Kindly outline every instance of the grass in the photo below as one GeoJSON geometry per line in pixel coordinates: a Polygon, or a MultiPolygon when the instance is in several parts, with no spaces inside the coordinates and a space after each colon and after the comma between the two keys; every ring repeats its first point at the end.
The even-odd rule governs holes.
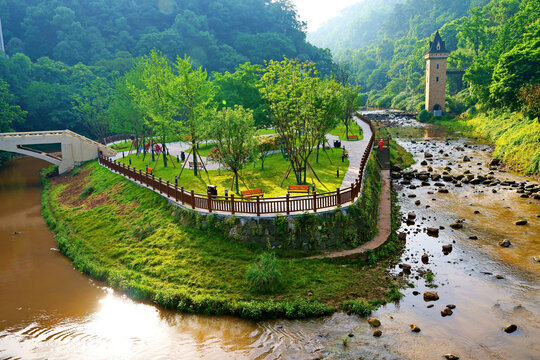
{"type": "MultiPolygon", "coordinates": [[[[339,122],[337,126],[331,131],[330,132],[331,135],[337,136],[343,141],[357,141],[355,140],[351,140],[347,139],[346,134],[346,130],[345,126],[343,122],[339,122]]],[[[351,121],[351,125],[349,127],[349,135],[358,135],[358,139],[356,140],[362,140],[363,138],[363,133],[360,126],[354,121],[351,121]]]]}
{"type": "Polygon", "coordinates": [[[253,319],[282,317],[295,318],[324,315],[346,307],[347,302],[366,298],[371,307],[387,302],[389,291],[398,283],[386,270],[391,260],[379,260],[375,266],[359,260],[342,260],[306,259],[299,257],[298,252],[281,250],[273,251],[281,276],[282,285],[276,294],[258,294],[251,292],[246,276],[248,269],[258,262],[265,249],[226,237],[220,232],[208,232],[180,225],[171,205],[162,197],[123,178],[101,167],[94,161],[82,166],[79,174],[73,177],[57,177],[50,180],[43,176],[45,185],[42,200],[42,212],[48,225],[53,231],[60,250],[71,259],[77,269],[137,299],[152,301],[163,306],[185,312],[212,314],[227,314],[253,319]],[[91,194],[81,199],[77,196],[90,185],[96,188],[91,194]]]}
{"type": "Polygon", "coordinates": [[[260,129],[257,129],[256,132],[257,135],[265,135],[276,134],[276,130],[272,128],[264,128],[260,129]]]}
{"type": "MultiPolygon", "coordinates": [[[[280,184],[287,170],[289,162],[279,153],[270,155],[266,159],[262,171],[260,160],[248,165],[241,174],[244,183],[240,182],[240,190],[246,190],[246,185],[251,189],[261,188],[265,197],[286,196],[288,185],[296,184],[295,175],[291,173],[280,188],[280,184]]],[[[327,150],[329,158],[321,150],[319,156],[319,163],[316,162],[314,153],[311,158],[311,163],[322,183],[314,177],[317,192],[325,192],[332,191],[341,186],[343,175],[349,166],[348,159],[341,163],[341,152],[337,149],[327,150]],[[336,175],[336,169],[339,165],[340,171],[340,179],[336,175]]],[[[203,171],[200,176],[195,177],[192,170],[186,166],[178,182],[178,186],[182,186],[186,189],[205,194],[207,184],[218,185],[218,194],[223,195],[224,190],[231,188],[232,173],[224,170],[214,170],[208,171],[208,175],[203,171]]],[[[175,162],[176,169],[169,162],[167,168],[163,167],[162,157],[157,163],[156,169],[154,166],[155,162],[147,162],[150,158],[146,156],[146,161],[142,162],[142,155],[138,159],[132,155],[131,160],[134,167],[143,171],[147,165],[153,168],[154,175],[169,181],[174,184],[174,178],[179,175],[181,164],[175,162]]],[[[201,143],[200,149],[202,153],[211,151],[201,143]]],[[[129,165],[129,159],[127,157],[118,161],[129,165]]],[[[306,181],[311,184],[311,179],[308,172],[306,181]]],[[[208,147],[214,145],[208,143],[208,147]]]]}

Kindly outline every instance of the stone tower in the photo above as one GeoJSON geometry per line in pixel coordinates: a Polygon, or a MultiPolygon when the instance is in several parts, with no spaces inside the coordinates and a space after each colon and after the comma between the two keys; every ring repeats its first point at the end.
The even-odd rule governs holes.
{"type": "Polygon", "coordinates": [[[445,111],[446,89],[446,78],[447,60],[449,53],[446,49],[445,44],[438,31],[437,31],[433,41],[429,43],[429,50],[425,53],[426,65],[426,86],[425,109],[436,116],[440,116],[445,111]]]}

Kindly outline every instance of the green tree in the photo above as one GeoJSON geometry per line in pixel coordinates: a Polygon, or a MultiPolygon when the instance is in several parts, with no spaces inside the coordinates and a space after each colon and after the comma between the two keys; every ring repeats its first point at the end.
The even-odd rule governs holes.
{"type": "Polygon", "coordinates": [[[467,45],[471,46],[478,58],[480,50],[485,46],[488,39],[487,32],[488,21],[481,7],[477,7],[470,10],[470,18],[462,23],[459,28],[458,38],[464,42],[467,45]]]}
{"type": "MultiPolygon", "coordinates": [[[[167,90],[167,96],[168,102],[179,108],[179,114],[178,118],[183,126],[191,137],[191,143],[193,154],[197,153],[197,144],[205,133],[204,128],[214,106],[213,101],[215,94],[215,87],[208,77],[207,72],[200,67],[195,69],[189,57],[182,58],[178,57],[175,66],[177,73],[167,90]]],[[[194,175],[198,176],[197,161],[194,162],[194,175]]]]}
{"type": "Polygon", "coordinates": [[[353,119],[354,113],[358,110],[361,105],[362,98],[360,94],[360,87],[347,84],[341,89],[342,93],[342,105],[343,113],[341,119],[346,129],[346,136],[348,139],[349,131],[349,127],[353,119]]]}
{"type": "Polygon", "coordinates": [[[104,138],[110,133],[110,126],[111,122],[108,110],[111,99],[111,94],[112,90],[105,81],[101,79],[97,79],[91,83],[88,87],[84,89],[81,95],[75,97],[76,104],[74,109],[78,111],[89,130],[98,140],[99,142],[103,142],[104,138]]]}
{"type": "Polygon", "coordinates": [[[245,109],[240,106],[233,108],[225,108],[216,112],[211,124],[211,133],[218,146],[220,154],[220,162],[224,164],[228,170],[232,171],[234,175],[236,193],[239,194],[239,177],[238,173],[243,169],[246,163],[253,159],[257,142],[254,136],[255,134],[253,115],[251,110],[245,109]]]}
{"type": "Polygon", "coordinates": [[[19,106],[13,104],[13,100],[14,96],[9,91],[9,87],[7,83],[0,78],[0,132],[9,132],[13,131],[25,121],[26,111],[21,110],[19,106]]]}

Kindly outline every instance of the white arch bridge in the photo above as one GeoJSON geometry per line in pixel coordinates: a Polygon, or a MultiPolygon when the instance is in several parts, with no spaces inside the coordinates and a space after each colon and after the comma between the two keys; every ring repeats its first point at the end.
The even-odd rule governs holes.
{"type": "Polygon", "coordinates": [[[4,151],[22,154],[42,159],[46,161],[59,166],[59,173],[62,174],[74,168],[74,166],[98,157],[99,152],[106,156],[112,156],[116,155],[116,151],[104,145],[73,132],[69,130],[61,130],[59,131],[16,132],[10,133],[0,133],[0,151],[4,151]],[[27,147],[30,145],[38,145],[40,144],[61,144],[61,158],[51,154],[27,147]]]}

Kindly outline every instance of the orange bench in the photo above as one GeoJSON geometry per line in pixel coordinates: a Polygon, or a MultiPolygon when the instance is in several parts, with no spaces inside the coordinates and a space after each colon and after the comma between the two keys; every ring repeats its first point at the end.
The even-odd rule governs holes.
{"type": "Polygon", "coordinates": [[[289,193],[305,193],[309,194],[310,186],[311,185],[289,185],[288,190],[289,193]]]}
{"type": "Polygon", "coordinates": [[[359,136],[358,138],[358,135],[348,135],[348,139],[351,140],[358,140],[359,136]]]}
{"type": "Polygon", "coordinates": [[[262,189],[257,189],[247,190],[241,191],[242,197],[246,198],[255,197],[263,197],[262,189]]]}

